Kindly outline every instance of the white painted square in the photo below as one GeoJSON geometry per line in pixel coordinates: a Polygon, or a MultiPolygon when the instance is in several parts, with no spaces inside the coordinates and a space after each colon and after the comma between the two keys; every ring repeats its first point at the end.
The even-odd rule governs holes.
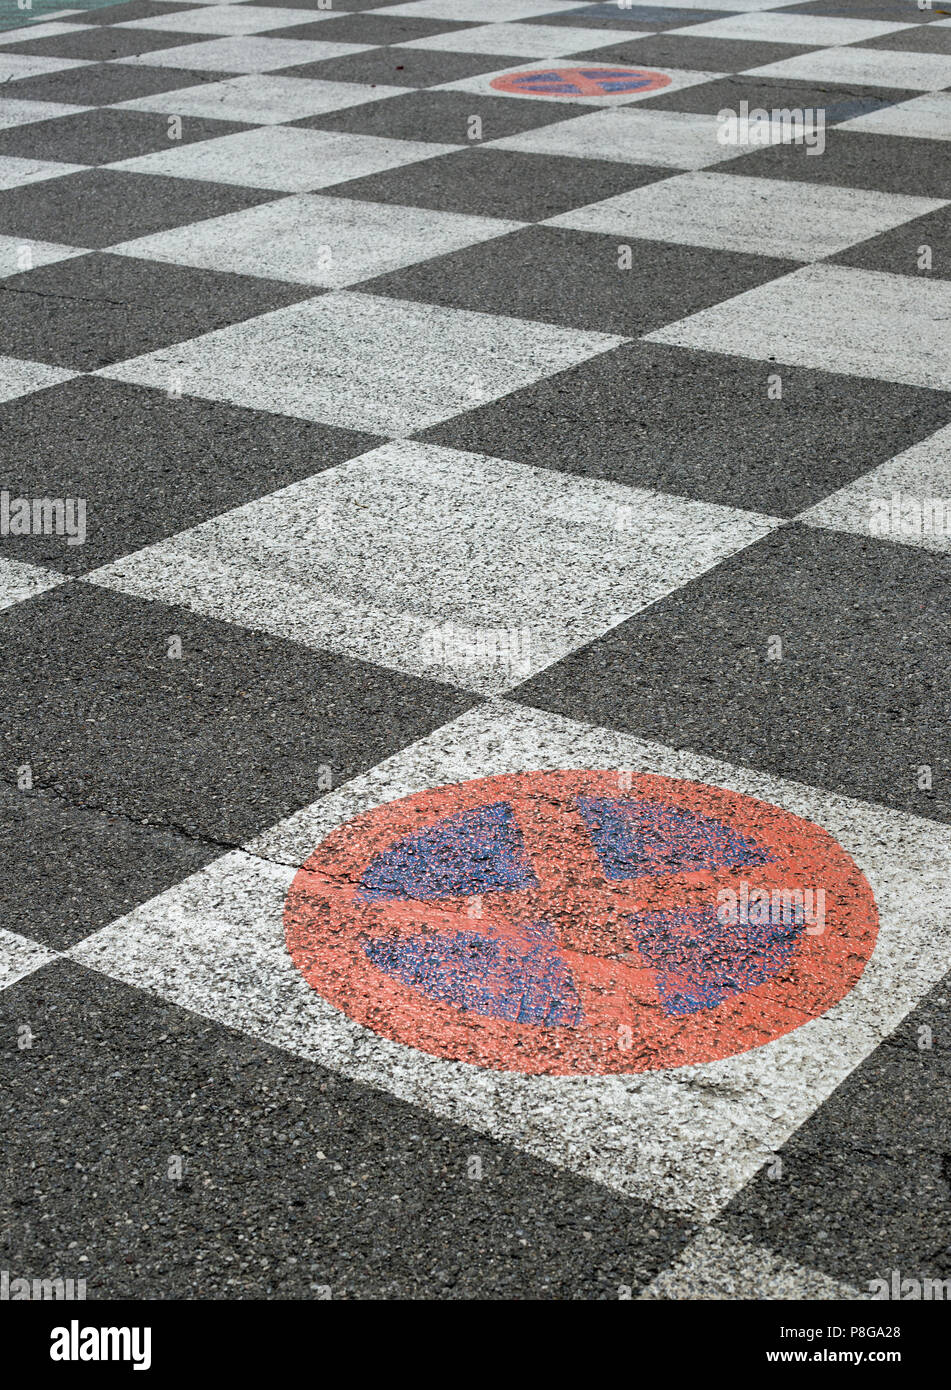
{"type": "Polygon", "coordinates": [[[231,36],[172,48],[151,51],[145,54],[116,60],[130,65],[163,66],[195,71],[218,70],[235,73],[259,73],[329,59],[367,50],[367,45],[283,39],[269,37],[231,36]]]}
{"type": "Polygon", "coordinates": [[[11,400],[69,379],[75,376],[75,372],[24,359],[0,355],[0,401],[11,400]]]}
{"type": "Polygon", "coordinates": [[[349,292],[324,295],[102,370],[101,376],[166,387],[174,375],[187,393],[393,437],[410,434],[562,370],[620,344],[621,338],[535,323],[529,336],[521,320],[349,292]]]}
{"type": "Polygon", "coordinates": [[[926,139],[951,140],[951,92],[934,92],[891,105],[841,123],[837,128],[865,133],[926,139]]]}
{"type": "Polygon", "coordinates": [[[94,582],[322,649],[336,650],[394,669],[494,695],[512,687],[764,535],[777,523],[760,515],[415,442],[391,443],[110,564],[87,578],[94,582]]]}
{"type": "Polygon", "coordinates": [[[624,106],[590,112],[570,120],[555,123],[489,142],[492,147],[545,155],[566,156],[695,170],[736,157],[736,148],[719,144],[717,137],[721,128],[714,115],[636,109],[624,106]]]}
{"type": "Polygon", "coordinates": [[[387,15],[404,16],[425,19],[441,19],[467,21],[474,23],[509,22],[578,9],[577,0],[412,0],[408,3],[385,7],[387,15]]]}
{"type": "Polygon", "coordinates": [[[7,46],[26,41],[33,42],[41,39],[79,32],[83,30],[88,30],[95,26],[78,23],[47,22],[30,24],[10,31],[0,31],[0,45],[7,46]]]}
{"type": "Polygon", "coordinates": [[[946,55],[908,51],[866,49],[850,47],[831,47],[747,70],[744,75],[796,79],[807,81],[903,88],[914,90],[937,90],[951,86],[951,55],[946,55]]]}
{"type": "Polygon", "coordinates": [[[24,272],[28,270],[85,254],[86,250],[66,245],[36,241],[23,237],[0,235],[0,278],[24,272]]]}
{"type": "MultiPolygon", "coordinates": [[[[0,609],[8,608],[69,581],[66,576],[44,568],[0,556],[0,609]]],[[[0,947],[0,977],[3,969],[2,959],[3,951],[0,947]]],[[[2,377],[4,359],[0,359],[0,377],[2,377]]],[[[9,934],[0,932],[0,936],[9,934]]]]}
{"type": "Polygon", "coordinates": [[[19,79],[41,75],[69,68],[88,65],[86,60],[33,56],[4,50],[0,55],[0,83],[14,82],[19,79]]]}
{"type": "Polygon", "coordinates": [[[858,535],[876,537],[945,554],[951,553],[951,429],[949,425],[827,497],[800,515],[797,520],[811,525],[858,535]]]}
{"type": "Polygon", "coordinates": [[[281,75],[249,74],[218,82],[196,85],[117,104],[119,108],[234,121],[252,124],[277,124],[403,94],[412,89],[325,81],[281,75]]]}
{"type": "Polygon", "coordinates": [[[77,960],[189,1009],[233,1027],[617,1190],[691,1217],[711,1220],[951,968],[950,828],[683,751],[534,711],[499,703],[472,711],[387,760],[193,877],[83,941],[69,953],[77,960]],[[529,1076],[447,1061],[381,1038],[326,1003],[299,975],[284,946],[282,904],[296,869],[330,831],[362,811],[416,791],[476,777],[535,768],[627,768],[722,786],[771,802],[825,827],[857,862],[877,898],[880,920],[878,943],[860,981],[833,1009],[772,1042],[724,1060],[627,1076],[529,1076]]]}
{"type": "MultiPolygon", "coordinates": [[[[56,958],[57,953],[48,949],[29,939],[4,929],[0,929],[0,990],[7,988],[56,958]]],[[[0,607],[7,606],[3,601],[3,574],[0,566],[0,607]]]]}
{"type": "Polygon", "coordinates": [[[713,172],[692,172],[652,184],[550,219],[550,225],[806,261],[827,256],[945,205],[944,201],[788,180],[765,179],[713,172]]]}
{"type": "Polygon", "coordinates": [[[768,12],[737,14],[707,22],[667,31],[676,34],[684,34],[701,39],[746,40],[753,42],[785,43],[818,49],[830,46],[858,43],[912,27],[908,23],[820,16],[810,13],[777,13],[768,12]]]}
{"type": "Polygon", "coordinates": [[[709,1226],[684,1248],[672,1266],[662,1271],[637,1295],[638,1301],[742,1300],[747,1301],[778,1300],[810,1301],[814,1300],[857,1301],[868,1299],[868,1292],[839,1282],[822,1272],[796,1264],[753,1242],[709,1226]]]}
{"type": "MultiPolygon", "coordinates": [[[[676,5],[670,0],[670,7],[682,10],[720,11],[737,12],[757,12],[787,7],[790,0],[676,0],[676,5]]],[[[651,0],[643,0],[644,4],[651,0]]]]}
{"type": "Polygon", "coordinates": [[[302,194],[118,244],[109,249],[114,253],[220,271],[257,276],[328,288],[342,287],[516,230],[523,223],[309,194],[302,194]]]}
{"type": "Polygon", "coordinates": [[[361,135],[276,126],[262,126],[257,129],[161,151],[115,163],[108,168],[292,192],[314,190],[452,152],[459,147],[361,135]]]}
{"type": "Polygon", "coordinates": [[[87,166],[0,155],[0,191],[30,183],[63,176],[71,173],[83,171],[87,166]]]}
{"type": "MultiPolygon", "coordinates": [[[[662,89],[645,89],[640,92],[622,92],[602,95],[560,96],[556,98],[559,103],[598,107],[627,105],[660,95],[661,90],[667,94],[716,79],[724,74],[713,72],[675,69],[664,66],[663,72],[672,80],[662,89]]],[[[552,63],[543,61],[526,62],[515,67],[509,67],[442,84],[430,90],[462,91],[484,96],[500,96],[522,101],[554,100],[539,94],[498,90],[491,85],[496,78],[508,76],[515,72],[547,71],[552,63]]],[[[597,66],[597,56],[593,55],[590,60],[591,66],[597,66]]]]}
{"type": "Polygon", "coordinates": [[[810,265],[650,334],[645,339],[706,350],[939,389],[951,391],[951,339],[947,327],[951,314],[951,282],[921,279],[830,265],[810,265]]]}
{"type": "Polygon", "coordinates": [[[0,129],[8,128],[73,115],[90,109],[89,107],[20,99],[9,97],[0,97],[0,129]]]}
{"type": "Polygon", "coordinates": [[[224,35],[258,34],[280,28],[302,25],[333,17],[333,11],[269,7],[250,5],[243,7],[232,4],[203,4],[200,8],[119,23],[116,28],[167,30],[177,33],[216,33],[224,35]]]}
{"type": "Polygon", "coordinates": [[[566,25],[516,24],[482,25],[407,41],[393,47],[485,54],[499,54],[540,58],[552,58],[632,41],[649,35],[631,30],[613,30],[601,27],[577,28],[566,25]]]}

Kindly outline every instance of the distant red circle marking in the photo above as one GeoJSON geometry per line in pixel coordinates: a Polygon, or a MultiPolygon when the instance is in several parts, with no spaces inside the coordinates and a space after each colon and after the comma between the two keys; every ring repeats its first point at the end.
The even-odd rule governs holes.
{"type": "Polygon", "coordinates": [[[565,97],[599,97],[640,93],[662,89],[672,83],[669,75],[658,71],[631,67],[599,65],[588,65],[581,67],[559,67],[530,69],[501,75],[491,80],[489,86],[498,91],[522,95],[552,98],[565,97]]]}

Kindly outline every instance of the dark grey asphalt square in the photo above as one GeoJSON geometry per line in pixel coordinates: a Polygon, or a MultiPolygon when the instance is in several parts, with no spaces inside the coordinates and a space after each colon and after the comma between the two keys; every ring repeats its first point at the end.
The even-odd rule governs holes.
{"type": "Polygon", "coordinates": [[[951,198],[951,141],[921,139],[858,131],[831,130],[826,133],[825,148],[821,155],[808,155],[802,146],[790,144],[752,151],[718,165],[718,172],[834,185],[838,187],[867,189],[918,197],[951,198]]]}
{"type": "Polygon", "coordinates": [[[634,30],[659,30],[703,23],[722,18],[725,11],[710,11],[644,4],[621,7],[615,0],[602,0],[602,3],[591,3],[567,10],[563,9],[549,15],[536,15],[519,22],[547,25],[554,24],[583,27],[630,28],[634,30]]]}
{"type": "Polygon", "coordinates": [[[188,396],[170,397],[166,392],[95,377],[80,377],[32,395],[0,404],[0,479],[12,496],[87,498],[87,537],[83,545],[68,545],[64,536],[0,536],[0,555],[77,575],[360,454],[382,442],[374,436],[188,396]],[[145,472],[141,460],[151,461],[145,472]]]}
{"type": "Polygon", "coordinates": [[[374,46],[393,45],[444,33],[475,27],[473,22],[459,22],[446,19],[430,20],[395,15],[389,16],[384,11],[380,13],[341,14],[331,18],[316,19],[312,22],[260,32],[269,36],[337,43],[358,43],[374,46]]]}
{"type": "Polygon", "coordinates": [[[951,397],[947,393],[784,365],[782,400],[770,400],[766,383],[771,364],[659,344],[633,342],[429,429],[421,437],[448,446],[768,514],[791,517],[951,422],[951,397]]]}
{"type": "Polygon", "coordinates": [[[942,279],[951,278],[951,208],[944,207],[861,243],[829,258],[831,262],[908,276],[932,276],[942,279]],[[930,247],[931,263],[928,269],[921,269],[922,247],[930,247]]]}
{"type": "Polygon", "coordinates": [[[419,90],[402,95],[301,119],[287,124],[392,138],[465,145],[473,144],[469,134],[472,115],[480,116],[482,124],[481,140],[488,141],[577,116],[578,112],[571,104],[451,91],[419,90]]]}
{"type": "Polygon", "coordinates": [[[57,961],[0,994],[0,1118],[8,1144],[0,1179],[0,1256],[9,1271],[47,1270],[87,1281],[87,1298],[244,1299],[315,1300],[327,1286],[334,1302],[358,1299],[616,1300],[621,1286],[640,1288],[680,1253],[696,1228],[637,1199],[627,1198],[295,1056],[67,961],[57,961]],[[169,1179],[169,1155],[184,1159],[182,1179],[169,1179]],[[473,1156],[481,1159],[482,1180],[469,1178],[473,1156]],[[33,1046],[17,1048],[26,1022],[33,1046]]]}
{"type": "Polygon", "coordinates": [[[89,106],[119,103],[205,82],[220,81],[224,75],[219,71],[185,71],[168,67],[151,67],[106,62],[61,70],[13,80],[3,84],[3,97],[89,106]]]}
{"type": "MultiPolygon", "coordinates": [[[[369,10],[379,10],[406,3],[406,0],[333,0],[332,11],[348,13],[369,10]]],[[[308,10],[323,14],[327,14],[327,6],[315,0],[250,0],[252,9],[259,6],[308,10]]]]}
{"type": "Polygon", "coordinates": [[[360,52],[286,68],[271,74],[374,85],[415,87],[424,88],[461,80],[486,72],[493,72],[524,63],[523,59],[495,54],[475,54],[422,49],[380,47],[360,52]]]}
{"type": "Polygon", "coordinates": [[[311,297],[314,288],[275,281],[152,262],[130,257],[96,253],[61,261],[0,280],[0,353],[85,372],[94,370],[311,297]]]}
{"type": "Polygon", "coordinates": [[[175,141],[169,138],[169,116],[161,114],[99,107],[92,110],[0,130],[0,155],[90,165],[106,164],[247,129],[245,124],[186,117],[182,120],[175,141]]]}
{"type": "Polygon", "coordinates": [[[76,806],[50,793],[37,790],[20,791],[0,783],[0,845],[5,870],[0,880],[0,928],[31,938],[54,950],[64,950],[205,866],[222,852],[219,845],[162,828],[76,806]]]}
{"type": "Polygon", "coordinates": [[[951,821],[951,757],[947,737],[951,692],[947,653],[951,639],[951,559],[909,546],[792,524],[767,536],[521,686],[510,698],[566,716],[720,757],[733,763],[944,822],[951,821]],[[933,790],[918,790],[919,767],[932,768],[933,790]],[[767,656],[771,637],[782,639],[782,659],[767,656]]]}
{"type": "Polygon", "coordinates": [[[603,48],[575,52],[575,56],[584,56],[593,63],[600,62],[704,72],[732,73],[786,59],[811,50],[809,46],[718,39],[661,32],[603,48]]]}
{"type": "Polygon", "coordinates": [[[805,1123],[779,1152],[783,1170],[777,1181],[763,1171],[728,1204],[718,1223],[735,1235],[745,1235],[796,1262],[820,1270],[869,1294],[869,1282],[899,1272],[901,1278],[947,1278],[951,1267],[951,1095],[948,1048],[951,1020],[951,978],[946,977],[805,1123]],[[930,1046],[922,1046],[924,1028],[930,1031],[930,1046]]]}
{"type": "Polygon", "coordinates": [[[100,25],[90,29],[77,29],[76,33],[67,33],[16,43],[17,52],[25,55],[88,60],[96,62],[140,55],[151,51],[209,40],[209,34],[181,33],[164,30],[128,29],[100,25]]]}
{"type": "Polygon", "coordinates": [[[886,49],[892,51],[951,54],[951,27],[946,28],[933,24],[898,31],[858,43],[855,47],[863,48],[886,49]]]}
{"type": "Polygon", "coordinates": [[[34,785],[76,804],[232,846],[318,799],[330,782],[339,785],[478,703],[474,697],[441,685],[166,606],[74,580],[0,612],[4,662],[0,677],[0,779],[15,785],[16,767],[30,764],[34,785]],[[169,637],[180,637],[182,657],[169,657],[169,637]]]}
{"type": "Polygon", "coordinates": [[[333,186],[334,197],[355,197],[369,201],[424,207],[481,216],[536,222],[670,176],[668,170],[609,161],[565,157],[555,158],[477,145],[475,147],[333,186]]]}
{"type": "Polygon", "coordinates": [[[934,7],[930,10],[920,10],[914,0],[806,0],[806,3],[784,6],[782,12],[797,15],[818,15],[841,18],[868,19],[907,24],[926,24],[939,17],[934,10],[945,7],[938,0],[934,0],[934,7]]]}
{"type": "Polygon", "coordinates": [[[180,12],[191,11],[196,7],[189,4],[155,3],[151,0],[128,0],[128,3],[108,4],[98,8],[83,9],[81,13],[72,15],[71,22],[83,25],[98,24],[102,25],[121,24],[143,19],[160,18],[180,12]]]}
{"type": "Polygon", "coordinates": [[[279,196],[271,192],[197,180],[188,180],[105,169],[90,169],[60,178],[0,191],[0,233],[78,247],[101,248],[159,231],[251,207],[279,196]]]}
{"type": "Polygon", "coordinates": [[[918,90],[810,83],[798,80],[735,75],[700,83],[675,91],[662,91],[643,100],[644,108],[716,115],[722,108],[738,111],[741,101],[747,101],[751,109],[820,108],[824,110],[827,127],[921,95],[918,90]]]}
{"type": "Polygon", "coordinates": [[[789,272],[795,265],[777,259],[650,241],[632,241],[633,264],[629,269],[619,269],[619,237],[538,225],[372,279],[361,286],[366,292],[634,337],[650,331],[789,272]]]}

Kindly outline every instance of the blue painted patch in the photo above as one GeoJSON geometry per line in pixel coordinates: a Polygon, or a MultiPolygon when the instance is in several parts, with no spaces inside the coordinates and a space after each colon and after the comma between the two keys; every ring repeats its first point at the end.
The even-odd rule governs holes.
{"type": "Polygon", "coordinates": [[[366,900],[433,900],[450,897],[479,895],[490,891],[526,889],[538,884],[524,848],[520,829],[507,802],[501,802],[453,815],[400,840],[372,860],[361,878],[359,896],[366,900]]]}
{"type": "Polygon", "coordinates": [[[791,957],[803,924],[770,923],[725,925],[718,920],[716,907],[708,906],[643,913],[630,918],[634,943],[643,963],[657,971],[656,983],[665,1014],[686,1015],[712,1008],[731,996],[750,990],[779,972],[791,957]]]}
{"type": "MultiPolygon", "coordinates": [[[[376,967],[426,997],[471,1012],[516,1023],[572,1027],[582,1022],[581,998],[546,922],[521,926],[517,937],[504,939],[476,928],[411,934],[396,940],[367,940],[362,949],[376,967]]],[[[722,924],[713,905],[639,914],[629,917],[631,940],[645,966],[654,970],[662,1007],[667,1015],[689,1015],[757,986],[781,969],[790,957],[803,923],[722,924]]],[[[368,901],[407,900],[429,901],[538,886],[512,808],[503,801],[452,815],[400,840],[375,857],[362,876],[358,896],[368,901]]],[[[768,863],[776,856],[722,822],[682,807],[633,798],[578,797],[577,803],[608,880],[750,866],[768,863]]]]}
{"type": "Polygon", "coordinates": [[[608,880],[622,880],[642,876],[762,865],[772,861],[775,856],[723,823],[687,809],[643,800],[578,797],[577,802],[608,880]]]}
{"type": "Polygon", "coordinates": [[[558,954],[551,929],[546,923],[526,924],[518,940],[501,940],[476,930],[406,936],[396,941],[364,941],[363,952],[381,970],[429,998],[481,1015],[517,1023],[569,1027],[577,1026],[582,1020],[581,1002],[567,965],[558,954]]]}
{"type": "Polygon", "coordinates": [[[652,85],[654,81],[653,72],[647,74],[633,73],[629,70],[607,70],[600,68],[596,69],[579,69],[580,76],[593,81],[606,93],[612,92],[635,91],[652,85]]]}
{"type": "Polygon", "coordinates": [[[519,75],[519,85],[527,89],[568,94],[575,92],[577,88],[573,82],[564,79],[558,69],[531,72],[526,72],[519,75]]]}

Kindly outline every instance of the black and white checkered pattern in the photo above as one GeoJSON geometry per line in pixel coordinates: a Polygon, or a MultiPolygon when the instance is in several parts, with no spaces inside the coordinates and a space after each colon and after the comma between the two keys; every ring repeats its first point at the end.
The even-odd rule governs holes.
{"type": "Polygon", "coordinates": [[[410,3],[132,0],[102,9],[71,9],[0,33],[0,480],[11,496],[87,499],[86,544],[48,535],[0,535],[5,863],[0,958],[10,1129],[43,1171],[30,1198],[12,1175],[3,1220],[6,1265],[61,1266],[86,1249],[92,1295],[177,1296],[198,1254],[206,1297],[441,1294],[661,1298],[859,1297],[889,1270],[945,1278],[951,1246],[947,1196],[951,821],[948,645],[951,541],[926,527],[869,528],[881,498],[951,498],[951,18],[907,0],[672,0],[668,6],[572,0],[414,0],[410,3]],[[721,1063],[630,1078],[512,1078],[411,1058],[309,1000],[281,946],[280,905],[294,871],[328,830],[361,809],[420,788],[500,771],[569,766],[638,767],[735,787],[828,825],[869,876],[883,916],[879,948],[849,1000],[778,1042],[721,1063]],[[351,1265],[293,1224],[267,1247],[269,1266],[230,1253],[236,1213],[259,1232],[317,1200],[310,1178],[326,1150],[344,1193],[351,1265]],[[489,85],[502,72],[588,65],[644,66],[671,77],[660,91],[566,98],[508,95],[489,85]],[[821,158],[790,142],[748,150],[718,142],[718,111],[821,107],[829,126],[821,158]],[[195,1193],[191,1233],[161,1248],[162,1201],[147,1176],[165,1153],[188,1152],[221,1200],[195,1193]],[[248,1135],[247,1167],[282,1193],[273,1210],[204,1148],[269,1093],[279,1116],[248,1135]],[[461,1216],[435,1177],[473,1153],[496,1175],[461,1216]],[[523,1193],[542,1190],[556,1222],[585,1209],[587,1263],[569,1256],[523,1193]],[[440,1207],[486,1233],[478,1261],[455,1255],[439,1235],[440,1207]],[[99,1175],[94,1217],[70,1206],[78,1131],[93,1134],[75,1165],[99,1175]],[[291,1131],[307,1164],[269,1168],[291,1131]],[[360,1196],[358,1167],[377,1165],[376,1197],[360,1196]],[[379,1173],[397,1170],[402,1193],[379,1197],[379,1173]],[[527,1234],[499,1236],[506,1202],[527,1234]],[[54,1114],[78,1115],[71,1139],[51,1129],[54,1114]],[[204,1085],[230,1088],[217,1107],[201,1107],[204,1085]],[[132,1114],[113,1110],[117,1092],[137,1094],[132,1114]]]}

